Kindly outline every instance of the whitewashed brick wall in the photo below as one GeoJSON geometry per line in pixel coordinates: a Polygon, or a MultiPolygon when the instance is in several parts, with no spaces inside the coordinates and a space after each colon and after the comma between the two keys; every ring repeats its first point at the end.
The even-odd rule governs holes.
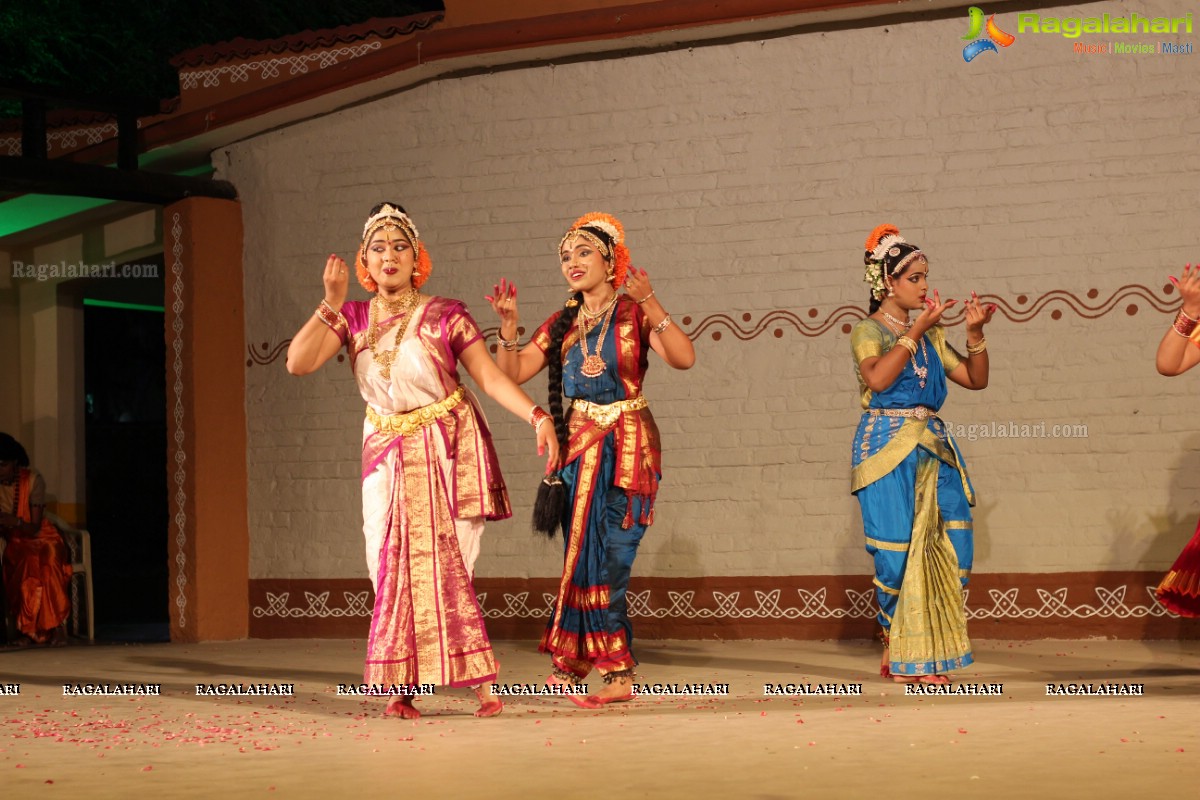
{"type": "MultiPolygon", "coordinates": [[[[565,290],[553,251],[566,224],[586,210],[609,210],[624,220],[635,264],[645,267],[675,320],[726,314],[748,330],[770,311],[787,310],[814,326],[845,304],[865,305],[861,243],[874,224],[892,221],[931,254],[933,283],[945,296],[964,297],[970,290],[1035,301],[1060,289],[1096,307],[1127,285],[1146,286],[1162,299],[1166,274],[1200,258],[1196,219],[1200,187],[1200,56],[1076,56],[1065,37],[1022,35],[1011,48],[963,63],[964,18],[815,33],[438,81],[375,102],[246,141],[214,154],[220,177],[236,182],[245,206],[248,345],[277,344],[298,329],[321,298],[321,268],[329,251],[350,259],[367,209],[383,198],[404,202],[424,233],[436,267],[429,291],[465,299],[483,327],[494,325],[482,297],[501,275],[517,280],[529,332],[556,308],[565,290]]],[[[976,571],[1007,572],[1164,568],[1186,540],[1200,511],[1200,429],[1194,411],[1200,373],[1169,381],[1154,373],[1153,352],[1170,318],[1142,298],[1123,295],[1110,314],[1088,320],[1059,300],[1025,323],[998,318],[990,329],[993,384],[982,394],[953,389],[943,415],[950,423],[1082,423],[1088,438],[961,441],[978,490],[976,571]]],[[[746,342],[721,325],[699,337],[695,369],[676,373],[653,358],[646,390],[663,432],[665,472],[656,524],[645,540],[636,573],[656,576],[838,574],[868,571],[856,501],[848,494],[849,446],[859,410],[844,320],[814,339],[783,323],[746,342]]],[[[252,577],[302,578],[364,576],[357,481],[362,403],[344,363],[303,379],[287,376],[281,360],[247,369],[252,577]]],[[[527,519],[539,472],[529,428],[485,400],[514,502],[515,520],[489,526],[477,570],[482,576],[550,576],[560,571],[561,550],[529,534],[527,519]]],[[[1147,0],[1136,7],[1146,16],[1181,13],[1179,3],[1147,0]]],[[[1058,16],[1116,12],[1111,3],[1060,8],[1058,16]]],[[[544,398],[543,376],[530,389],[544,398]]],[[[1012,13],[999,22],[1015,33],[1012,13]]]]}

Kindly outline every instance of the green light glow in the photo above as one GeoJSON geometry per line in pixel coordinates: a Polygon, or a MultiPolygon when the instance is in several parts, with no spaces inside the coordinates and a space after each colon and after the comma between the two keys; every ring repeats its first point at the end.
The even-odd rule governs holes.
{"type": "Polygon", "coordinates": [[[11,235],[85,211],[109,204],[113,201],[95,198],[26,194],[0,204],[0,237],[11,235]]]}
{"type": "MultiPolygon", "coordinates": [[[[78,213],[111,204],[115,201],[96,198],[50,195],[25,194],[0,204],[0,238],[18,233],[66,218],[78,213]]],[[[213,173],[213,167],[209,164],[202,165],[173,173],[182,176],[205,176],[213,173]]]]}
{"type": "Polygon", "coordinates": [[[165,308],[161,306],[148,305],[95,299],[91,298],[83,298],[83,306],[89,306],[120,309],[146,311],[161,313],[165,313],[165,308]]]}

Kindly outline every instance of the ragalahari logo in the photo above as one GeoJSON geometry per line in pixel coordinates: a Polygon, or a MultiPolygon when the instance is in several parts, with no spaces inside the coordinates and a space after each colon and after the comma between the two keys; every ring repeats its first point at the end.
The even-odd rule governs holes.
{"type": "Polygon", "coordinates": [[[963,57],[966,62],[970,62],[981,53],[989,51],[998,53],[997,46],[1004,47],[1010,46],[1015,40],[1014,36],[1003,31],[996,24],[994,14],[986,18],[982,9],[978,7],[969,7],[969,32],[962,40],[972,40],[963,48],[963,57]],[[981,33],[986,30],[987,38],[980,38],[981,33]]]}

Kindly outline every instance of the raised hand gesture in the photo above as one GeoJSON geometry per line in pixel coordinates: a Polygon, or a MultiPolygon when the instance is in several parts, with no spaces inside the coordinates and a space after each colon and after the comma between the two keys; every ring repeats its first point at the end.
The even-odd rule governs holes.
{"type": "Polygon", "coordinates": [[[1182,309],[1190,318],[1200,318],[1200,263],[1194,266],[1189,263],[1184,268],[1181,279],[1169,275],[1169,280],[1178,288],[1183,302],[1182,309]]]}
{"type": "MultiPolygon", "coordinates": [[[[947,310],[958,301],[952,299],[941,303],[939,291],[934,290],[932,298],[926,297],[924,301],[926,308],[917,316],[912,327],[918,329],[917,337],[940,322],[941,318],[947,310]]],[[[910,331],[910,336],[914,335],[910,331]]]]}
{"type": "Polygon", "coordinates": [[[971,299],[966,301],[965,308],[966,331],[982,334],[983,326],[990,322],[997,308],[996,304],[992,303],[986,304],[981,303],[976,293],[972,291],[971,299]]]}
{"type": "Polygon", "coordinates": [[[629,266],[624,285],[626,291],[635,301],[643,302],[653,294],[653,290],[647,273],[644,269],[640,270],[637,267],[629,266]]]}
{"type": "Polygon", "coordinates": [[[519,323],[519,315],[517,303],[517,286],[503,277],[500,282],[493,287],[493,294],[485,296],[485,300],[490,304],[500,321],[500,325],[502,332],[507,326],[514,335],[519,323]]]}
{"type": "Polygon", "coordinates": [[[346,262],[336,255],[329,255],[323,274],[323,280],[325,291],[325,301],[336,310],[340,310],[341,306],[345,303],[348,292],[349,278],[349,272],[346,262]]]}

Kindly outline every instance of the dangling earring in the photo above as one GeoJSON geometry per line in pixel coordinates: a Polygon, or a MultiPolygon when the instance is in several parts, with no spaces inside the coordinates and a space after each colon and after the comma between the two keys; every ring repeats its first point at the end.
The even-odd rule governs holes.
{"type": "Polygon", "coordinates": [[[887,289],[886,296],[889,297],[893,297],[894,295],[892,284],[890,281],[886,282],[887,289]]]}

